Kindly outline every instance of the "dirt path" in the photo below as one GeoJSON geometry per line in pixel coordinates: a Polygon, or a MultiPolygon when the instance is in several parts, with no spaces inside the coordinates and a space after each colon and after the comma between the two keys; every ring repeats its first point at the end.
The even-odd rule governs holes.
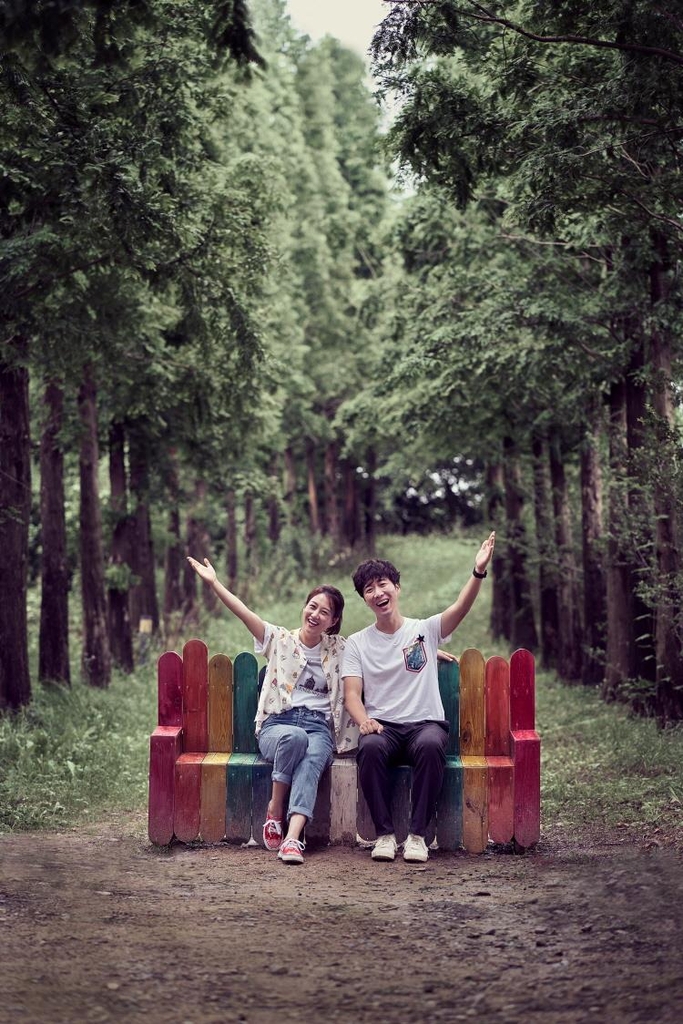
{"type": "Polygon", "coordinates": [[[1,949],[0,1022],[61,1024],[114,1021],[183,1024],[241,1021],[256,1024],[326,1020],[391,1024],[428,1021],[539,1022],[677,1022],[683,1019],[683,859],[680,850],[606,835],[579,842],[558,835],[544,839],[535,853],[521,857],[497,852],[478,857],[436,853],[425,866],[373,863],[365,850],[325,849],[309,852],[303,867],[285,866],[264,850],[229,847],[152,849],[146,841],[142,817],[110,823],[107,833],[90,828],[57,834],[0,836],[0,917],[1,949]]]}

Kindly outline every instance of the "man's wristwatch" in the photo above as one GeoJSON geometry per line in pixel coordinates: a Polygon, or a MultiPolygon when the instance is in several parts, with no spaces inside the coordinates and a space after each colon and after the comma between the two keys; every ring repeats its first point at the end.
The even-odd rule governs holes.
{"type": "Polygon", "coordinates": [[[486,569],[483,573],[478,572],[475,565],[473,569],[472,574],[475,578],[479,579],[483,579],[487,577],[487,573],[486,569]]]}

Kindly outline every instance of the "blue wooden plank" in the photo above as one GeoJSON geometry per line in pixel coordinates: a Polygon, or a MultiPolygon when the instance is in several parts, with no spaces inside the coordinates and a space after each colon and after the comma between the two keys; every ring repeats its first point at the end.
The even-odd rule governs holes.
{"type": "Polygon", "coordinates": [[[447,757],[443,786],[437,803],[436,818],[436,837],[439,848],[446,850],[454,850],[462,846],[462,812],[463,790],[463,772],[462,763],[459,757],[447,757]]]}
{"type": "Polygon", "coordinates": [[[256,757],[252,754],[240,754],[232,753],[227,765],[226,822],[226,840],[234,842],[248,842],[251,837],[253,767],[256,757]]]}

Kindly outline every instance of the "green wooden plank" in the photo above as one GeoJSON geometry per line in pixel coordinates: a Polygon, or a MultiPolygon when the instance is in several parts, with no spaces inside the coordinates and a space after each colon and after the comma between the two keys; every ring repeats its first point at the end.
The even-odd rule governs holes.
{"type": "Polygon", "coordinates": [[[234,685],[233,708],[233,749],[235,753],[256,754],[258,750],[255,734],[255,719],[258,697],[258,666],[255,656],[247,652],[242,652],[235,658],[233,668],[234,685]]]}
{"type": "Polygon", "coordinates": [[[450,725],[448,743],[446,749],[447,756],[455,756],[459,754],[459,704],[460,682],[460,671],[458,662],[446,662],[440,661],[438,668],[439,687],[446,718],[450,725]]]}

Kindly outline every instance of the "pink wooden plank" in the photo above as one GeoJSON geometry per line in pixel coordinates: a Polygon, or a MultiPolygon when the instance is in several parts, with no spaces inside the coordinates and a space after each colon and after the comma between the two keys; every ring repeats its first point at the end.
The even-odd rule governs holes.
{"type": "Polygon", "coordinates": [[[512,733],[512,745],[515,768],[514,793],[514,838],[521,847],[526,848],[536,844],[540,837],[540,738],[534,730],[519,730],[512,733]]]}
{"type": "Polygon", "coordinates": [[[182,738],[180,726],[158,726],[150,738],[149,800],[148,809],[148,833],[151,842],[157,845],[167,845],[171,842],[174,832],[174,791],[175,763],[181,752],[182,738]]]}
{"type": "Polygon", "coordinates": [[[510,672],[508,664],[504,658],[496,656],[488,659],[486,663],[485,685],[486,725],[485,755],[509,757],[510,751],[510,672]]]}
{"type": "Polygon", "coordinates": [[[508,843],[512,841],[514,834],[514,768],[512,759],[507,757],[491,755],[486,757],[488,769],[488,827],[490,839],[496,843],[508,843]]]}
{"type": "Polygon", "coordinates": [[[535,664],[533,655],[527,650],[519,649],[512,654],[510,661],[510,726],[512,730],[535,730],[535,664]]]}
{"type": "Polygon", "coordinates": [[[206,752],[208,748],[208,649],[205,643],[198,639],[191,639],[183,647],[183,721],[184,735],[183,750],[189,753],[206,752]]]}
{"type": "Polygon", "coordinates": [[[198,838],[200,830],[201,765],[205,755],[201,753],[183,753],[178,757],[175,767],[174,822],[174,831],[177,838],[183,842],[190,842],[198,838]]]}
{"type": "Polygon", "coordinates": [[[161,655],[158,661],[157,671],[158,683],[158,725],[163,726],[180,726],[182,722],[182,677],[183,665],[181,657],[175,652],[170,651],[161,655]]]}

